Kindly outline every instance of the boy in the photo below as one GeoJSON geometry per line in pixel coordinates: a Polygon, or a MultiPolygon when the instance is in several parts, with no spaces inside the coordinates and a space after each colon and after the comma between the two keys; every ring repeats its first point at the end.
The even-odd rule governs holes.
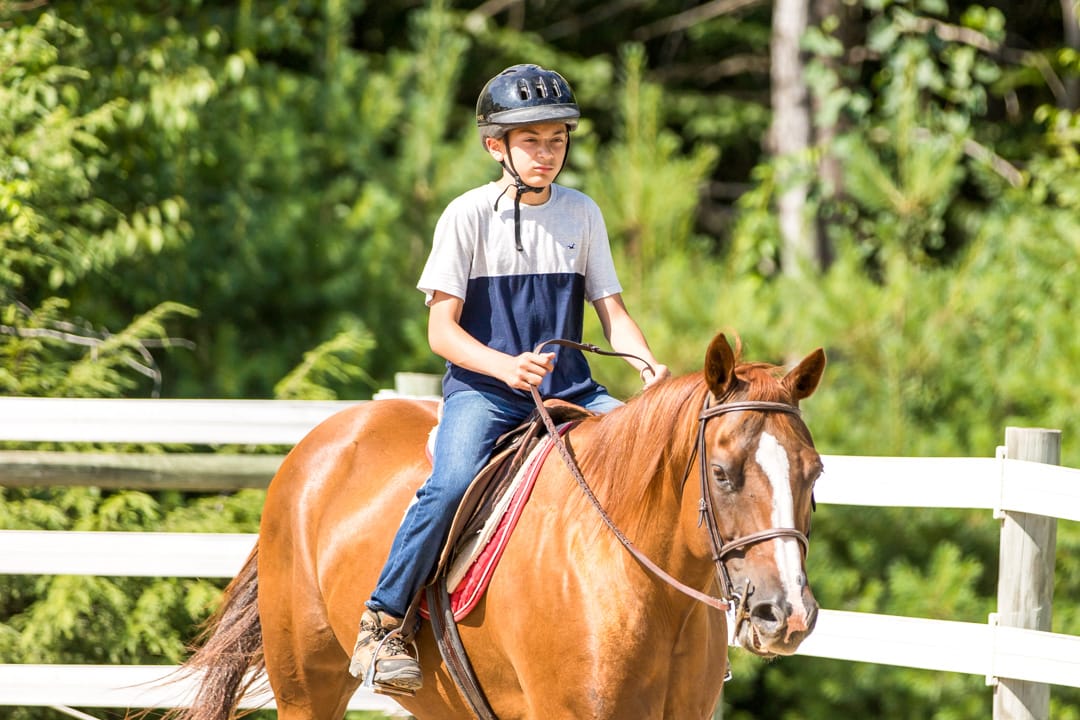
{"type": "MultiPolygon", "coordinates": [[[[612,349],[646,359],[653,370],[632,359],[647,387],[669,375],[668,369],[655,360],[639,328],[623,304],[602,216],[594,202],[582,193],[553,183],[563,166],[580,113],[569,85],[559,74],[535,65],[514,65],[488,81],[477,101],[477,122],[484,148],[504,168],[500,180],[470,191],[452,201],[436,225],[433,248],[418,284],[429,304],[429,342],[433,351],[448,361],[443,383],[444,409],[435,445],[432,475],[419,490],[398,531],[375,590],[367,602],[349,672],[362,678],[373,659],[380,640],[397,627],[434,568],[458,505],[472,479],[486,462],[497,438],[523,421],[535,407],[528,388],[538,386],[543,396],[566,399],[595,412],[606,412],[622,404],[593,380],[582,352],[559,347],[557,352],[533,353],[536,344],[555,337],[581,341],[584,301],[592,302],[612,349]]],[[[394,635],[377,651],[374,683],[411,693],[422,687],[421,669],[403,641],[394,635]]]]}

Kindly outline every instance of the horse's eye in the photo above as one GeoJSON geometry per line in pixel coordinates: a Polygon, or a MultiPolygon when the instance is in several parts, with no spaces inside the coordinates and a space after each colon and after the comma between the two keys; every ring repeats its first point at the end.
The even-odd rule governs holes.
{"type": "Polygon", "coordinates": [[[732,481],[723,467],[717,464],[712,464],[711,467],[714,483],[723,489],[728,490],[732,489],[733,485],[732,481]]]}

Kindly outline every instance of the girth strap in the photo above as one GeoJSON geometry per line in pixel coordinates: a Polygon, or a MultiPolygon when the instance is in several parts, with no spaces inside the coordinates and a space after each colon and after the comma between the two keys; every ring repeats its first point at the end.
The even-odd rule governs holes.
{"type": "Polygon", "coordinates": [[[431,625],[441,655],[451,677],[466,703],[478,720],[498,720],[483,691],[461,640],[451,606],[445,574],[441,574],[427,587],[427,598],[431,625]]]}

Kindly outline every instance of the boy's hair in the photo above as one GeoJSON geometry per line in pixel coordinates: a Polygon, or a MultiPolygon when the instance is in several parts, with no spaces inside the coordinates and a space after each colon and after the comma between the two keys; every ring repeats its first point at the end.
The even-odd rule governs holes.
{"type": "Polygon", "coordinates": [[[512,128],[546,122],[564,122],[569,132],[576,129],[581,114],[569,84],[559,73],[533,64],[519,64],[507,68],[487,82],[480,94],[476,108],[476,119],[482,143],[486,146],[486,137],[503,138],[512,128]]]}

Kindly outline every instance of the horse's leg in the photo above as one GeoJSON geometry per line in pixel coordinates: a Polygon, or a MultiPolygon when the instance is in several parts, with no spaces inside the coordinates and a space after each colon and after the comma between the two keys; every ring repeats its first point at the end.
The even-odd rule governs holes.
{"type": "MultiPolygon", "coordinates": [[[[433,403],[398,400],[365,403],[336,415],[318,426],[288,455],[269,487],[260,528],[260,604],[267,672],[284,720],[339,720],[359,682],[348,674],[349,659],[365,601],[370,595],[401,517],[428,471],[423,446],[435,416],[433,403]]],[[[426,717],[448,718],[437,710],[426,717]]]]}
{"type": "Polygon", "coordinates": [[[722,682],[728,668],[727,623],[724,613],[699,604],[693,605],[681,628],[674,645],[675,651],[670,654],[667,670],[669,690],[665,705],[664,717],[679,718],[711,718],[722,694],[722,682]]]}
{"type": "Polygon", "coordinates": [[[281,585],[281,575],[275,572],[260,580],[260,616],[262,621],[264,650],[268,676],[275,695],[279,720],[339,720],[343,717],[347,703],[359,683],[346,672],[348,658],[327,623],[321,600],[315,585],[294,581],[281,585]]]}

